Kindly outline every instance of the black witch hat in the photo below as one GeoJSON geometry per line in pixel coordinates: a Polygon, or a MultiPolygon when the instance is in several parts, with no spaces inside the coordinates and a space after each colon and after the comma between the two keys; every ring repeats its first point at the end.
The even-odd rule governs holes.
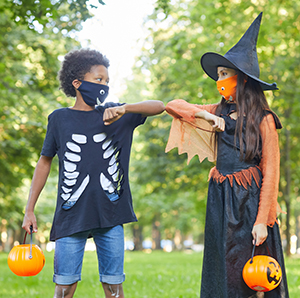
{"type": "Polygon", "coordinates": [[[263,81],[259,79],[260,72],[259,67],[256,48],[257,40],[258,35],[262,16],[262,11],[248,29],[236,45],[229,50],[224,56],[216,53],[210,52],[204,54],[201,59],[201,64],[203,69],[207,74],[210,77],[216,81],[218,80],[217,67],[221,66],[239,70],[248,76],[255,80],[259,82],[263,90],[277,90],[277,83],[270,84],[263,81]]]}

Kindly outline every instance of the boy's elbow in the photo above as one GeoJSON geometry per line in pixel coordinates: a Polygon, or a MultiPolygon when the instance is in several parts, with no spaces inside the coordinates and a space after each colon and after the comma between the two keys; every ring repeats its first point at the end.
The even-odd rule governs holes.
{"type": "Polygon", "coordinates": [[[165,112],[165,106],[163,102],[162,101],[158,101],[157,106],[157,108],[159,112],[158,111],[159,114],[163,112],[164,110],[165,112]]]}
{"type": "Polygon", "coordinates": [[[154,115],[161,114],[164,110],[165,112],[165,106],[163,102],[158,100],[152,100],[147,102],[151,103],[150,104],[150,106],[148,106],[149,110],[149,114],[147,115],[154,115]]]}

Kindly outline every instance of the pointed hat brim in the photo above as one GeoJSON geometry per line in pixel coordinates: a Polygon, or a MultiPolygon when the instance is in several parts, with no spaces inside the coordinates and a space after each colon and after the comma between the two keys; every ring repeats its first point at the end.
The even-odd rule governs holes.
{"type": "Polygon", "coordinates": [[[234,62],[227,59],[223,56],[217,53],[211,52],[206,52],[201,58],[201,65],[206,74],[214,80],[216,81],[218,80],[217,67],[221,66],[233,69],[237,69],[246,74],[246,75],[259,82],[261,86],[264,91],[269,90],[278,90],[277,84],[275,83],[270,84],[265,82],[261,80],[255,76],[249,73],[248,73],[235,64],[234,62]]]}
{"type": "Polygon", "coordinates": [[[218,78],[217,71],[217,67],[221,66],[240,70],[249,77],[259,82],[263,90],[274,90],[278,89],[276,83],[270,84],[263,81],[259,79],[260,73],[256,47],[262,16],[262,11],[252,23],[244,34],[238,42],[223,56],[217,53],[208,52],[203,55],[201,59],[201,65],[203,69],[209,76],[215,80],[219,79],[218,78]]]}

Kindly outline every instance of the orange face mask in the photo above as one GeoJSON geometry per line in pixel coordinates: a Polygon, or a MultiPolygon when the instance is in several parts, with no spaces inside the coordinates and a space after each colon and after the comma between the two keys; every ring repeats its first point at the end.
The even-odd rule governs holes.
{"type": "Polygon", "coordinates": [[[233,76],[228,78],[220,81],[217,81],[217,88],[220,94],[228,101],[234,101],[236,97],[237,75],[235,75],[233,76]]]}

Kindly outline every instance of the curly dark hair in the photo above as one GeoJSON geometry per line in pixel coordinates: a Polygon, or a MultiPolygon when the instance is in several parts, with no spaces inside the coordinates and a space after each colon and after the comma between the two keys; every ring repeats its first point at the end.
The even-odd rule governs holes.
{"type": "Polygon", "coordinates": [[[68,53],[64,58],[61,69],[58,74],[58,76],[60,83],[60,87],[67,96],[76,97],[76,92],[72,82],[76,79],[82,80],[84,77],[84,75],[90,71],[92,66],[97,65],[102,65],[108,68],[110,64],[108,59],[103,54],[98,51],[89,49],[82,49],[78,50],[74,50],[68,53]]]}

